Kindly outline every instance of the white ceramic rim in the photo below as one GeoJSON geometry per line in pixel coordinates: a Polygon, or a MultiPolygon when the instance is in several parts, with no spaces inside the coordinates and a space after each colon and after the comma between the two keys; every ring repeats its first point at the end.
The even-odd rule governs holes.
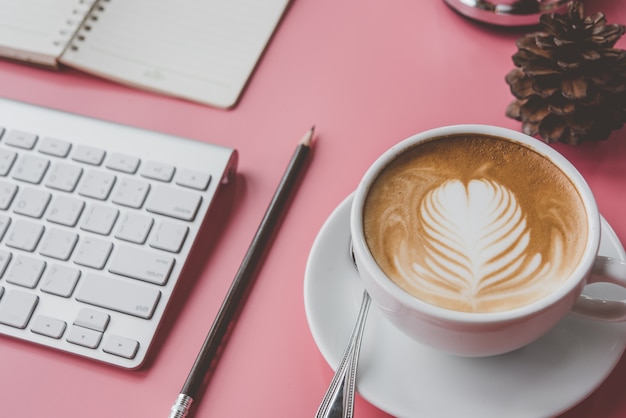
{"type": "Polygon", "coordinates": [[[350,226],[354,251],[362,255],[360,269],[365,268],[382,288],[404,305],[423,313],[434,319],[463,323],[482,324],[511,321],[534,315],[552,306],[567,296],[586,279],[595,261],[600,242],[600,215],[590,187],[578,170],[562,155],[553,148],[540,140],[517,131],[495,126],[475,124],[463,124],[442,127],[424,131],[406,138],[393,146],[380,156],[367,170],[357,187],[351,209],[350,226]],[[412,296],[388,279],[373,258],[365,241],[362,228],[363,222],[362,214],[364,201],[371,185],[383,168],[398,155],[419,143],[433,138],[450,136],[460,134],[481,134],[504,138],[521,144],[550,159],[571,181],[577,187],[587,213],[588,238],[581,261],[569,278],[554,291],[542,298],[528,305],[510,310],[486,313],[475,313],[450,310],[435,306],[412,296]]]}

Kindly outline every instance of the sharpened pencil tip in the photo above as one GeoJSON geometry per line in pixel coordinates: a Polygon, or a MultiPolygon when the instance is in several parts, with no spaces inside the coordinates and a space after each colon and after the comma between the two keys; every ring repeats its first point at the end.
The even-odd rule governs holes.
{"type": "Polygon", "coordinates": [[[310,129],[310,130],[306,132],[300,141],[300,145],[306,146],[310,147],[311,146],[315,130],[315,125],[313,125],[310,129]]]}

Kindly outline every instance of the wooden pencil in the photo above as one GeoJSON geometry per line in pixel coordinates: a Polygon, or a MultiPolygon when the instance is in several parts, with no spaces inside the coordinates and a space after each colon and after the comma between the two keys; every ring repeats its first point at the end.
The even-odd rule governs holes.
{"type": "Polygon", "coordinates": [[[294,191],[300,174],[306,165],[307,158],[312,147],[315,129],[314,125],[301,139],[278,186],[237,272],[207,336],[171,411],[169,418],[182,418],[187,416],[191,404],[201,389],[203,382],[229,327],[242,303],[247,290],[258,269],[280,220],[285,207],[294,191]]]}

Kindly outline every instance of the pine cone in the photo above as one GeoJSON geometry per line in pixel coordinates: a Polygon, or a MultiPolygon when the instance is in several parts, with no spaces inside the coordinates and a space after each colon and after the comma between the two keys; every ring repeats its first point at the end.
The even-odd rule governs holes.
{"type": "Polygon", "coordinates": [[[525,35],[517,41],[518,51],[512,58],[516,68],[507,74],[506,80],[516,100],[509,105],[506,111],[507,116],[521,121],[523,133],[533,136],[539,135],[546,143],[559,142],[577,144],[587,141],[598,141],[607,139],[613,130],[620,129],[626,120],[626,51],[612,47],[626,31],[625,26],[618,24],[607,25],[604,14],[598,13],[584,18],[582,3],[574,1],[569,4],[568,15],[554,14],[544,14],[539,18],[543,31],[525,35]]]}

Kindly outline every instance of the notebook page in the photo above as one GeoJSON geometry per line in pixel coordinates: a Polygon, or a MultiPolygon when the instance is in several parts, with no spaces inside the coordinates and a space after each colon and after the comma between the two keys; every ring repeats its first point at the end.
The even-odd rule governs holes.
{"type": "Polygon", "coordinates": [[[283,13],[290,0],[109,0],[98,3],[102,11],[94,10],[94,16],[87,19],[76,43],[63,54],[62,63],[107,78],[146,89],[223,108],[233,107],[237,100],[283,13]]]}
{"type": "Polygon", "coordinates": [[[82,22],[95,0],[0,0],[0,56],[17,60],[30,62],[41,65],[56,67],[57,60],[82,22]]]}

